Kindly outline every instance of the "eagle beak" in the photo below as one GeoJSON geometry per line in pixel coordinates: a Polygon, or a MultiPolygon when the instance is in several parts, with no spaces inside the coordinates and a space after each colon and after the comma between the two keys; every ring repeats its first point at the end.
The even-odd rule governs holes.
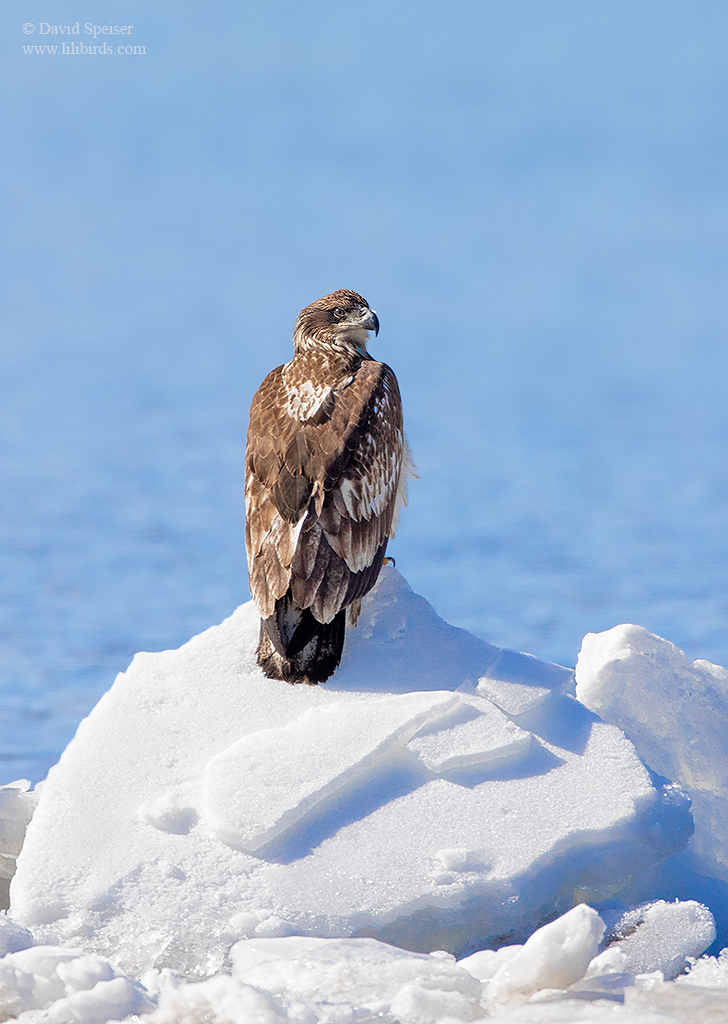
{"type": "Polygon", "coordinates": [[[377,315],[375,311],[367,309],[361,320],[361,325],[367,330],[374,330],[375,336],[378,335],[379,327],[379,323],[377,315]]]}

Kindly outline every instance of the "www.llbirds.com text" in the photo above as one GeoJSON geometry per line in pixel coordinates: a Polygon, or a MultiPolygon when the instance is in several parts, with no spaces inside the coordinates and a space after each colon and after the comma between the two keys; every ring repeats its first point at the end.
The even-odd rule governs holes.
{"type": "Polygon", "coordinates": [[[105,54],[146,55],[145,45],[120,45],[115,48],[104,42],[96,45],[79,42],[64,42],[60,45],[43,44],[23,45],[24,54],[65,54],[69,55],[84,54],[105,54]]]}

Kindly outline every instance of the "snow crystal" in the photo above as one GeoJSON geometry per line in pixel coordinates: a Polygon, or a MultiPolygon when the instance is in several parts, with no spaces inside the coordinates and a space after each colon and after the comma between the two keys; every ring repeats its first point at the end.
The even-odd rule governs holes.
{"type": "Polygon", "coordinates": [[[728,989],[728,948],[723,950],[718,957],[710,956],[704,956],[697,960],[687,957],[690,962],[685,975],[677,979],[678,983],[684,983],[697,986],[710,987],[723,987],[728,989]]]}

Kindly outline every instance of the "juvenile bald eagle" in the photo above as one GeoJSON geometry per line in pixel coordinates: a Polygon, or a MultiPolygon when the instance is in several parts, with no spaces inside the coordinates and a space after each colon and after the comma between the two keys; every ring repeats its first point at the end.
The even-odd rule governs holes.
{"type": "Polygon", "coordinates": [[[400,508],[406,501],[406,479],[413,469],[403,428],[400,393],[394,372],[367,353],[368,332],[380,329],[377,315],[357,292],[342,288],[312,303],[297,315],[294,332],[294,359],[270,372],[256,393],[251,404],[246,453],[246,543],[251,593],[262,618],[257,658],[267,677],[295,683],[321,684],[334,672],[341,658],[346,624],[355,624],[364,595],[374,586],[383,563],[388,540],[394,533],[400,508]]]}

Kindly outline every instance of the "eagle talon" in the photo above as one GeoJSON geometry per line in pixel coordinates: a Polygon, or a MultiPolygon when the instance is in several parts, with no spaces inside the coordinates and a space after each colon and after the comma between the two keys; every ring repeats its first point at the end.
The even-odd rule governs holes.
{"type": "Polygon", "coordinates": [[[395,558],[390,556],[383,557],[382,565],[387,566],[391,565],[392,567],[396,567],[396,562],[395,558]]]}

